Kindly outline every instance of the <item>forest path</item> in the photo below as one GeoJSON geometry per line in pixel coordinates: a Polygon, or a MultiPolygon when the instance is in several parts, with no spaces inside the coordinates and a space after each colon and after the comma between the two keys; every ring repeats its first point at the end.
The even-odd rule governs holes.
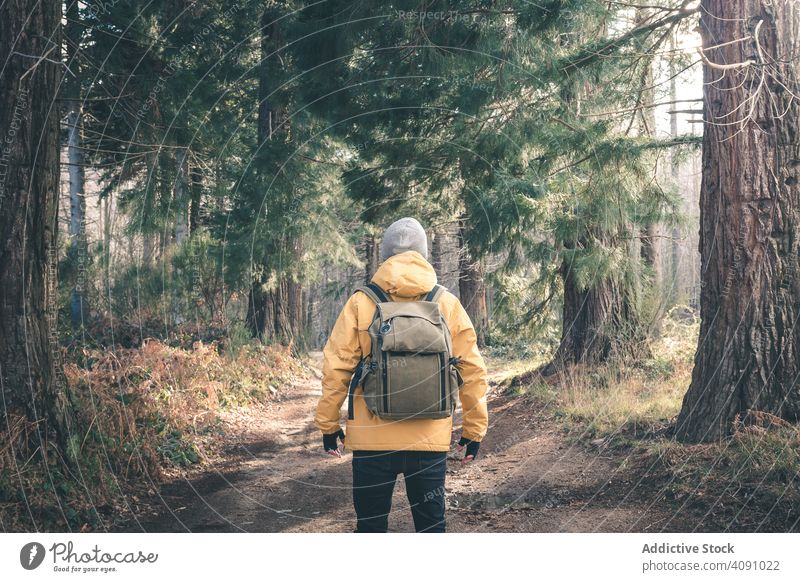
{"type": "MultiPolygon", "coordinates": [[[[454,450],[449,453],[446,487],[448,531],[558,532],[563,531],[684,531],[693,529],[679,522],[662,502],[653,503],[654,490],[623,471],[625,456],[593,451],[568,443],[551,416],[529,399],[499,395],[489,389],[490,428],[476,461],[463,466],[454,450]]],[[[246,410],[237,425],[247,427],[237,434],[232,433],[221,460],[193,476],[163,485],[152,518],[125,525],[127,531],[161,531],[352,532],[355,520],[351,495],[351,456],[347,453],[340,460],[322,453],[320,434],[313,424],[313,414],[321,389],[318,375],[281,390],[267,408],[246,410]]],[[[402,478],[398,478],[390,520],[390,531],[414,531],[402,478]]],[[[498,369],[489,379],[493,387],[505,372],[498,369]]],[[[322,354],[311,354],[319,363],[322,354]]],[[[460,429],[460,419],[456,417],[455,427],[460,429]]]]}

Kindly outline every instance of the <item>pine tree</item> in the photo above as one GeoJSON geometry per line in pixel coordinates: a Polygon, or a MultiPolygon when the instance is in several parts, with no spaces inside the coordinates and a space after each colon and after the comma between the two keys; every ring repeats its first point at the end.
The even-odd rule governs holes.
{"type": "MultiPolygon", "coordinates": [[[[511,2],[495,3],[484,9],[449,11],[443,2],[423,6],[413,2],[397,4],[395,18],[388,18],[368,1],[347,7],[329,3],[303,15],[309,29],[334,31],[313,40],[327,48],[300,56],[306,69],[324,68],[327,77],[302,89],[306,99],[321,111],[336,112],[330,126],[349,144],[368,144],[355,150],[344,178],[350,194],[366,208],[364,219],[382,224],[401,211],[421,207],[428,217],[464,217],[469,233],[464,239],[467,265],[478,265],[481,258],[495,252],[504,257],[503,269],[523,268],[527,257],[540,261],[540,279],[530,285],[539,289],[562,285],[565,299],[563,362],[603,361],[613,353],[611,341],[640,346],[637,279],[640,266],[622,250],[645,228],[673,212],[672,201],[660,188],[647,186],[645,153],[655,148],[673,145],[650,138],[619,137],[616,126],[604,119],[584,114],[616,105],[640,107],[641,51],[653,52],[676,25],[692,13],[676,2],[620,35],[609,37],[604,23],[620,14],[603,3],[586,1],[535,5],[511,2]],[[565,92],[581,93],[580,99],[565,99],[565,92]],[[446,16],[428,19],[426,9],[446,16]],[[414,192],[428,200],[426,205],[414,199],[414,192]],[[549,268],[555,260],[563,265],[560,271],[549,268]],[[353,26],[349,20],[354,12],[361,16],[353,26]],[[598,303],[590,308],[586,299],[594,297],[598,303]],[[607,339],[595,342],[598,333],[607,339]]],[[[480,308],[470,315],[482,321],[480,308]]],[[[464,282],[474,278],[465,272],[464,282]]]]}

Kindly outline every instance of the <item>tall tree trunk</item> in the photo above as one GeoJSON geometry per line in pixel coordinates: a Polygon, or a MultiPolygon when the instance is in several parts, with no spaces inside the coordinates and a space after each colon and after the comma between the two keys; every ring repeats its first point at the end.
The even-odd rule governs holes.
{"type": "Polygon", "coordinates": [[[254,337],[265,339],[275,335],[274,324],[275,320],[274,309],[273,292],[269,291],[265,287],[267,281],[266,277],[258,277],[252,284],[248,296],[248,300],[246,320],[247,325],[254,337]]]}
{"type": "MultiPolygon", "coordinates": [[[[619,282],[613,277],[604,277],[586,288],[578,284],[571,259],[564,258],[560,267],[560,274],[563,286],[562,331],[559,345],[551,361],[532,374],[550,375],[573,365],[585,363],[604,363],[609,359],[620,339],[619,333],[627,314],[636,312],[630,305],[631,301],[623,301],[619,282]]],[[[564,83],[560,92],[561,101],[567,109],[573,106],[579,113],[581,106],[581,96],[586,89],[564,83]]],[[[586,238],[575,241],[565,240],[563,244],[566,250],[574,249],[575,245],[586,246],[586,238]]],[[[572,43],[565,34],[560,40],[560,45],[569,47],[572,43]]],[[[603,232],[596,232],[595,237],[608,239],[609,235],[603,232]]],[[[630,246],[624,251],[631,254],[635,252],[630,246]]]]}
{"type": "MultiPolygon", "coordinates": [[[[174,194],[173,199],[175,206],[175,245],[180,246],[187,240],[189,232],[188,215],[188,201],[189,197],[188,188],[188,148],[180,147],[175,150],[175,179],[173,187],[174,194]]],[[[184,308],[184,302],[182,297],[181,288],[183,281],[183,272],[182,268],[175,268],[173,275],[172,293],[170,310],[173,323],[180,324],[185,321],[183,314],[184,308]]]]}
{"type": "MultiPolygon", "coordinates": [[[[645,285],[650,287],[650,300],[657,302],[648,314],[652,318],[650,322],[652,334],[656,336],[660,335],[664,303],[662,284],[661,250],[659,226],[656,222],[652,221],[645,225],[640,234],[640,257],[646,269],[645,285]]],[[[646,55],[644,64],[646,68],[640,101],[641,105],[639,112],[639,134],[652,138],[656,137],[655,96],[653,68],[653,57],[646,55]]],[[[642,7],[636,10],[637,23],[642,23],[647,21],[650,9],[642,7]]]]}
{"type": "Polygon", "coordinates": [[[102,259],[103,265],[103,274],[104,294],[108,301],[111,296],[111,271],[110,267],[111,259],[112,232],[111,223],[111,206],[113,193],[109,192],[102,200],[102,205],[101,216],[103,227],[103,255],[102,259]]]}
{"type": "Polygon", "coordinates": [[[0,5],[0,84],[0,125],[4,147],[0,149],[0,328],[0,387],[3,393],[2,427],[15,415],[25,416],[38,425],[31,436],[40,454],[45,456],[49,450],[45,443],[52,436],[64,448],[69,432],[67,400],[64,395],[65,384],[58,356],[58,340],[55,327],[57,310],[57,249],[56,245],[59,180],[59,111],[55,105],[56,91],[60,83],[61,3],[26,0],[11,0],[0,5]]]}
{"type": "Polygon", "coordinates": [[[82,33],[82,28],[78,2],[67,3],[66,45],[67,49],[67,66],[74,75],[65,80],[63,87],[66,101],[67,123],[67,143],[70,207],[69,235],[70,243],[68,251],[72,260],[76,274],[76,280],[71,292],[70,305],[70,314],[73,325],[82,325],[88,307],[86,301],[86,276],[88,257],[86,234],[85,181],[82,136],[83,128],[81,94],[81,76],[78,56],[82,33]]]}
{"type": "MultiPolygon", "coordinates": [[[[248,297],[247,324],[255,336],[267,340],[271,339],[286,345],[293,344],[301,346],[305,332],[303,306],[303,291],[301,283],[293,279],[288,275],[282,275],[271,282],[268,277],[259,276],[256,281],[264,281],[264,284],[253,284],[248,297]]],[[[292,260],[300,260],[300,243],[294,248],[286,250],[292,260]]]]}
{"type": "MultiPolygon", "coordinates": [[[[254,265],[254,272],[249,295],[246,322],[253,336],[263,340],[275,337],[276,332],[275,325],[281,318],[275,314],[280,311],[280,281],[270,289],[270,266],[265,262],[261,265],[254,265]]],[[[261,17],[261,61],[259,65],[259,97],[257,127],[257,133],[259,146],[272,139],[274,130],[273,125],[274,113],[270,99],[270,70],[267,62],[271,52],[271,41],[274,35],[273,10],[266,6],[261,17]]]]}
{"type": "MultiPolygon", "coordinates": [[[[676,226],[672,230],[669,291],[667,295],[670,302],[674,304],[678,299],[679,291],[678,281],[680,272],[681,254],[681,246],[679,242],[681,238],[681,230],[676,226]]],[[[677,72],[676,60],[677,56],[675,52],[676,45],[675,38],[675,31],[670,35],[670,57],[669,61],[670,93],[670,101],[674,103],[677,99],[677,72]]],[[[679,168],[677,152],[672,151],[670,160],[671,178],[675,186],[679,188],[679,168]]],[[[678,135],[678,120],[677,113],[671,113],[670,118],[670,135],[674,140],[678,135]]]]}
{"type": "Polygon", "coordinates": [[[175,155],[175,173],[174,192],[175,214],[175,242],[179,245],[186,240],[188,233],[187,208],[188,194],[188,182],[187,178],[188,168],[187,156],[188,152],[188,148],[184,147],[176,148],[175,155]]]}
{"type": "Polygon", "coordinates": [[[193,165],[190,172],[191,182],[191,194],[189,220],[190,236],[193,236],[197,231],[200,224],[200,220],[202,196],[202,174],[197,166],[193,165]]]}
{"type": "Polygon", "coordinates": [[[800,105],[794,96],[800,94],[800,84],[795,62],[800,50],[800,7],[795,0],[702,0],[701,28],[707,61],[704,66],[704,112],[706,121],[703,145],[700,242],[702,279],[700,339],[692,380],[677,421],[676,434],[680,440],[698,442],[717,440],[728,433],[735,415],[748,410],[765,411],[791,421],[800,421],[800,323],[800,278],[798,274],[800,218],[800,105]]]}
{"type": "MultiPolygon", "coordinates": [[[[287,307],[288,320],[289,324],[287,328],[288,333],[284,333],[285,343],[292,343],[299,348],[304,346],[305,331],[303,307],[303,297],[304,293],[301,282],[294,277],[285,274],[282,278],[286,283],[286,298],[285,303],[287,307]]],[[[290,247],[288,256],[293,266],[299,265],[302,260],[303,248],[302,242],[298,239],[292,239],[290,242],[290,247]]]]}
{"type": "MultiPolygon", "coordinates": [[[[292,278],[287,269],[277,273],[272,273],[272,267],[265,263],[257,269],[248,297],[247,324],[254,336],[278,341],[287,345],[301,341],[303,332],[302,287],[298,281],[292,278]]],[[[270,71],[278,57],[272,52],[282,43],[275,23],[277,16],[274,6],[267,6],[261,16],[261,62],[259,68],[259,84],[258,133],[259,144],[275,139],[277,135],[286,135],[287,127],[283,125],[281,112],[274,108],[269,98],[272,89],[270,71]]],[[[302,247],[299,241],[288,235],[283,235],[279,243],[289,261],[300,261],[302,257],[302,247]]]]}
{"type": "MultiPolygon", "coordinates": [[[[544,375],[550,375],[570,366],[580,364],[599,364],[607,362],[613,357],[619,358],[640,359],[650,353],[639,322],[640,317],[634,285],[611,276],[602,277],[587,288],[578,284],[571,260],[563,259],[560,272],[564,287],[561,340],[552,360],[538,371],[544,375]]],[[[578,241],[583,246],[584,241],[578,241]]]]}
{"type": "Polygon", "coordinates": [[[88,260],[85,221],[85,211],[84,173],[81,135],[82,131],[82,113],[79,99],[71,99],[67,102],[68,160],[69,190],[70,198],[70,218],[68,232],[70,239],[69,253],[75,266],[77,274],[76,281],[71,293],[70,308],[71,318],[73,325],[80,325],[84,320],[84,314],[86,310],[85,283],[86,261],[88,260]]]}
{"type": "Polygon", "coordinates": [[[460,300],[472,322],[477,336],[478,346],[482,347],[486,345],[489,321],[486,300],[486,290],[481,261],[472,257],[468,249],[468,240],[469,236],[468,229],[462,222],[459,233],[460,250],[459,257],[459,290],[460,300]]]}

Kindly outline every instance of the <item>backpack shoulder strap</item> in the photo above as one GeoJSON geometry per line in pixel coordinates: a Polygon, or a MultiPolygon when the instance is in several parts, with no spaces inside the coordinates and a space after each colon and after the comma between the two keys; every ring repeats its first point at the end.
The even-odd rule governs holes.
{"type": "Polygon", "coordinates": [[[437,284],[430,291],[425,298],[425,301],[436,302],[444,291],[446,289],[442,286],[437,284]]]}
{"type": "Polygon", "coordinates": [[[391,301],[384,291],[377,285],[371,282],[363,286],[358,287],[355,292],[360,291],[364,293],[377,304],[391,301]]]}

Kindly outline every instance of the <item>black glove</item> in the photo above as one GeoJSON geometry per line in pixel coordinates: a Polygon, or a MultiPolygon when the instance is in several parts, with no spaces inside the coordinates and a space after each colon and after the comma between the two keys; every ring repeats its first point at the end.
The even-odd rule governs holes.
{"type": "Polygon", "coordinates": [[[458,445],[462,447],[466,445],[466,449],[465,458],[472,455],[473,459],[477,457],[478,451],[480,446],[480,442],[470,440],[464,437],[459,440],[458,445]]]}
{"type": "Polygon", "coordinates": [[[341,428],[335,433],[327,435],[323,434],[323,444],[325,452],[332,451],[338,451],[338,443],[337,439],[341,439],[343,445],[345,440],[345,433],[341,428]]]}

